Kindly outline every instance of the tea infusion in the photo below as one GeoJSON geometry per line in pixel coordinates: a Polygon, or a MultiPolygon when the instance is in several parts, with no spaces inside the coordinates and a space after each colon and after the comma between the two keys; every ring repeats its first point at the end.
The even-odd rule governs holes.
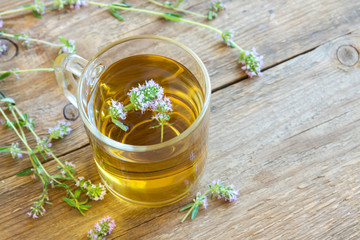
{"type": "MultiPolygon", "coordinates": [[[[102,134],[116,141],[126,144],[144,146],[156,144],[170,140],[186,130],[195,120],[201,111],[204,99],[203,92],[195,76],[183,65],[171,59],[156,55],[137,55],[120,60],[109,66],[104,72],[93,89],[88,100],[88,114],[94,116],[89,118],[94,120],[94,124],[102,134]],[[146,109],[141,109],[133,105],[134,101],[130,101],[132,90],[138,90],[147,86],[155,86],[158,84],[163,90],[163,100],[172,111],[164,111],[168,116],[162,123],[157,115],[151,110],[151,106],[146,109]],[[110,116],[113,108],[119,106],[124,108],[126,116],[118,115],[115,120],[110,116]]],[[[104,149],[92,142],[95,153],[95,160],[100,170],[100,174],[110,190],[123,199],[139,204],[147,203],[160,206],[171,203],[179,195],[185,195],[203,168],[207,145],[199,144],[184,143],[180,146],[170,146],[161,151],[146,152],[145,156],[143,152],[115,152],[109,153],[104,149]],[[186,149],[182,145],[187,145],[186,149]]],[[[207,131],[200,131],[199,139],[206,138],[207,131]]]]}

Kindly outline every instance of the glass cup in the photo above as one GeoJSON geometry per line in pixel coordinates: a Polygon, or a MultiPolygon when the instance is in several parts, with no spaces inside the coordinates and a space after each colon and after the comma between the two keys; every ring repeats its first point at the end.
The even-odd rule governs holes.
{"type": "Polygon", "coordinates": [[[159,207],[171,204],[185,197],[196,183],[204,167],[207,154],[209,115],[209,107],[211,91],[209,76],[203,63],[195,53],[182,44],[174,40],[158,36],[142,35],[122,39],[102,48],[89,62],[75,54],[63,54],[57,57],[54,64],[55,73],[59,85],[70,102],[78,108],[88,136],[97,168],[104,185],[116,196],[130,203],[148,207],[159,207]],[[94,122],[94,114],[90,107],[89,97],[99,78],[107,67],[121,59],[142,54],[160,55],[174,60],[182,64],[191,71],[196,78],[200,86],[202,101],[199,114],[193,123],[179,135],[167,141],[158,144],[141,146],[125,144],[114,140],[102,134],[97,128],[94,122]]]}

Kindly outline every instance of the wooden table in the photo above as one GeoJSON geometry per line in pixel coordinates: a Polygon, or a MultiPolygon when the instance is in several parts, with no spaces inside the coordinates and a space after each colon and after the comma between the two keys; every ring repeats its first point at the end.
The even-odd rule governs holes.
{"type": "MultiPolygon", "coordinates": [[[[173,38],[192,48],[204,62],[210,74],[213,91],[212,97],[208,160],[204,174],[196,189],[203,191],[213,179],[220,179],[225,183],[233,183],[240,191],[239,201],[228,203],[216,200],[210,201],[207,210],[201,209],[195,219],[180,223],[184,213],[179,213],[179,208],[192,200],[193,195],[173,205],[156,209],[141,208],[123,202],[108,193],[103,201],[91,203],[92,207],[84,217],[61,200],[64,194],[62,189],[49,190],[53,205],[47,207],[46,215],[34,221],[25,215],[34,200],[41,192],[41,183],[26,176],[17,178],[16,173],[31,166],[27,158],[19,160],[0,154],[0,203],[2,215],[0,219],[0,239],[85,239],[87,232],[99,218],[109,215],[115,219],[117,226],[109,238],[128,239],[359,239],[360,185],[360,71],[359,67],[360,31],[360,2],[352,0],[295,1],[225,0],[229,9],[210,24],[221,29],[235,29],[235,41],[247,50],[254,46],[265,58],[263,77],[248,79],[237,63],[238,51],[226,47],[215,32],[181,23],[167,22],[155,16],[130,12],[121,13],[127,21],[121,22],[112,17],[107,10],[90,5],[77,10],[51,11],[39,20],[27,12],[3,17],[5,27],[9,33],[24,32],[33,37],[56,43],[59,35],[76,40],[79,54],[88,59],[102,47],[117,39],[138,34],[154,34],[173,38]]],[[[0,82],[0,89],[18,102],[18,106],[36,120],[36,131],[45,136],[48,128],[63,118],[63,109],[68,102],[58,87],[53,73],[40,72],[21,74],[21,80],[10,77],[0,82]]],[[[53,150],[62,161],[76,162],[77,173],[96,182],[100,181],[93,162],[90,148],[81,120],[72,121],[73,132],[63,140],[54,143],[53,150]]],[[[59,50],[35,43],[28,50],[18,42],[19,54],[12,60],[0,63],[0,71],[15,67],[22,69],[42,67],[50,67],[59,50]]],[[[182,8],[205,13],[209,2],[204,0],[188,0],[181,4],[182,8]]],[[[7,145],[18,140],[12,131],[2,128],[0,132],[1,145],[7,145]]],[[[11,9],[29,2],[20,0],[0,2],[0,11],[11,9]]],[[[136,7],[164,11],[146,1],[129,1],[136,7]]],[[[56,171],[56,162],[50,159],[44,165],[52,171],[56,171]]],[[[204,21],[195,17],[185,17],[204,21]]]]}

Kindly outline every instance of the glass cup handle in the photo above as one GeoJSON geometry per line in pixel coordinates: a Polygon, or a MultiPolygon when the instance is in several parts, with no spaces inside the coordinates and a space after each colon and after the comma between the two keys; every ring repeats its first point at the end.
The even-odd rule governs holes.
{"type": "Polygon", "coordinates": [[[81,57],[75,54],[69,54],[65,53],[58,56],[55,60],[54,65],[54,69],[57,81],[59,86],[62,90],[66,98],[78,109],[76,98],[77,92],[78,81],[85,67],[88,63],[88,61],[81,57]]]}

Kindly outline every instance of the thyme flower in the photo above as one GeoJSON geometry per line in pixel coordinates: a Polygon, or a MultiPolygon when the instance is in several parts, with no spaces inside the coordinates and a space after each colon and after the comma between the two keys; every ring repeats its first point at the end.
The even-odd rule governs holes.
{"type": "Polygon", "coordinates": [[[49,142],[48,143],[48,139],[47,137],[43,137],[42,139],[38,137],[36,140],[37,142],[37,144],[33,151],[35,152],[46,153],[47,153],[49,157],[51,153],[51,149],[49,148],[53,145],[49,142]]]}
{"type": "Polygon", "coordinates": [[[94,225],[94,229],[89,230],[88,233],[87,238],[88,236],[89,240],[103,240],[108,235],[112,232],[116,225],[115,222],[115,220],[111,219],[112,218],[108,216],[100,220],[94,225]]]}
{"type": "Polygon", "coordinates": [[[50,133],[50,138],[53,139],[57,139],[62,138],[70,133],[72,130],[70,127],[70,122],[68,122],[61,120],[60,122],[59,120],[54,128],[49,128],[48,131],[49,135],[50,133]]]}
{"type": "Polygon", "coordinates": [[[16,79],[20,79],[20,75],[19,77],[17,70],[18,72],[20,69],[16,67],[17,68],[9,69],[9,72],[13,74],[16,78],[16,79]]]}
{"type": "Polygon", "coordinates": [[[7,50],[7,48],[6,44],[3,44],[0,39],[0,56],[6,54],[7,50]]]}
{"type": "Polygon", "coordinates": [[[30,37],[27,35],[23,33],[21,34],[14,34],[14,38],[20,40],[24,46],[25,45],[27,47],[28,47],[32,46],[30,44],[30,37]]]}
{"type": "Polygon", "coordinates": [[[170,115],[169,115],[172,110],[172,105],[170,99],[165,96],[163,99],[157,100],[151,105],[151,109],[156,113],[152,118],[157,120],[160,124],[160,125],[164,125],[170,118],[170,115]]]}
{"type": "Polygon", "coordinates": [[[35,200],[32,207],[30,207],[30,212],[27,212],[27,214],[28,216],[34,218],[32,219],[36,219],[40,216],[41,216],[45,215],[46,211],[44,207],[45,200],[49,200],[48,199],[47,193],[44,193],[40,195],[40,197],[35,200]]]}
{"type": "Polygon", "coordinates": [[[105,199],[104,198],[105,193],[106,195],[106,190],[104,186],[100,183],[98,185],[92,184],[90,180],[86,180],[82,177],[79,177],[75,184],[75,185],[80,187],[83,191],[85,191],[89,198],[96,201],[105,199]]]}
{"type": "Polygon", "coordinates": [[[58,54],[60,55],[62,53],[76,53],[76,48],[75,41],[71,39],[68,40],[60,36],[59,35],[59,40],[63,43],[63,47],[60,49],[58,54]]]}
{"type": "Polygon", "coordinates": [[[123,107],[122,103],[116,101],[112,99],[111,100],[111,104],[112,104],[109,108],[109,113],[111,116],[112,117],[116,119],[121,118],[119,119],[125,120],[126,118],[127,113],[124,109],[124,105],[123,107]]]}
{"type": "Polygon", "coordinates": [[[224,198],[226,202],[227,201],[232,202],[237,200],[237,195],[238,197],[239,193],[232,184],[228,186],[224,186],[221,182],[220,180],[214,180],[210,186],[209,184],[209,189],[205,193],[201,195],[200,191],[196,194],[196,198],[192,200],[194,201],[193,202],[185,206],[179,210],[180,212],[189,209],[187,213],[181,222],[184,222],[189,215],[191,214],[191,219],[194,219],[198,212],[199,208],[199,206],[203,205],[205,209],[207,208],[208,204],[206,195],[211,192],[211,200],[213,197],[215,193],[218,197],[218,199],[224,198]]]}
{"type": "Polygon", "coordinates": [[[125,121],[127,112],[126,112],[124,107],[121,103],[111,99],[111,105],[108,110],[109,111],[109,115],[106,116],[105,119],[111,117],[112,122],[117,126],[121,128],[122,130],[127,131],[128,129],[128,127],[118,120],[117,119],[119,118],[125,121]]]}
{"type": "Polygon", "coordinates": [[[15,158],[21,158],[23,157],[22,152],[23,151],[19,148],[19,144],[17,141],[16,143],[12,143],[11,148],[10,146],[9,151],[12,157],[15,158]]]}
{"type": "Polygon", "coordinates": [[[234,31],[232,30],[225,30],[224,32],[223,30],[222,37],[224,41],[227,45],[227,46],[234,47],[235,47],[232,43],[234,35],[234,31]]]}
{"type": "Polygon", "coordinates": [[[39,0],[35,0],[33,6],[33,14],[37,17],[41,18],[41,16],[45,14],[45,5],[43,1],[39,0]]]}
{"type": "Polygon", "coordinates": [[[152,80],[146,81],[145,80],[145,84],[141,85],[140,84],[136,87],[132,88],[130,92],[127,94],[130,96],[130,100],[136,110],[140,110],[143,112],[149,108],[149,107],[154,105],[154,101],[157,100],[161,100],[163,96],[164,92],[164,89],[157,84],[154,80],[150,79],[152,80]]]}
{"type": "Polygon", "coordinates": [[[83,6],[87,5],[86,0],[68,0],[69,5],[70,3],[70,8],[73,8],[78,9],[82,6],[83,6]]]}
{"type": "Polygon", "coordinates": [[[209,187],[211,191],[211,198],[213,198],[213,195],[216,194],[218,195],[218,199],[220,199],[224,198],[226,202],[227,201],[232,202],[237,200],[237,195],[238,197],[239,193],[236,189],[235,191],[235,186],[232,184],[228,186],[225,187],[221,182],[221,180],[214,180],[210,186],[209,184],[209,187]]]}
{"type": "Polygon", "coordinates": [[[253,48],[253,49],[249,51],[245,51],[241,53],[239,58],[238,62],[242,64],[243,66],[242,68],[245,72],[250,78],[256,76],[260,76],[262,75],[261,70],[261,68],[263,64],[263,56],[260,56],[257,52],[255,48],[253,48]]]}
{"type": "Polygon", "coordinates": [[[61,171],[60,171],[63,176],[63,178],[69,178],[71,174],[73,174],[75,171],[75,164],[74,164],[71,162],[65,161],[63,167],[60,167],[61,171]]]}
{"type": "Polygon", "coordinates": [[[212,20],[217,17],[219,12],[223,10],[226,10],[226,6],[224,4],[221,0],[217,0],[219,1],[216,1],[210,4],[209,9],[210,9],[208,13],[208,19],[211,20],[212,20]]]}

